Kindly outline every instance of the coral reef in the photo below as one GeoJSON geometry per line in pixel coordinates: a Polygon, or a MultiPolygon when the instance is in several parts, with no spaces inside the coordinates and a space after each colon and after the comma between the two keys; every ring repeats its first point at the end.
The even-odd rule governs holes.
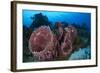
{"type": "Polygon", "coordinates": [[[33,31],[29,39],[29,48],[31,52],[35,58],[35,60],[40,61],[48,61],[53,60],[60,59],[60,60],[65,58],[66,56],[67,58],[74,49],[73,46],[73,41],[74,43],[76,36],[77,38],[77,30],[72,26],[70,26],[63,28],[61,23],[59,22],[57,22],[56,25],[57,27],[57,29],[56,33],[58,34],[54,34],[52,30],[51,30],[49,26],[42,26],[33,31]]]}
{"type": "Polygon", "coordinates": [[[86,59],[90,59],[91,57],[91,50],[89,46],[85,48],[81,48],[77,51],[76,51],[72,54],[71,55],[69,59],[70,60],[77,60],[86,59]]]}
{"type": "Polygon", "coordinates": [[[90,14],[83,13],[75,13],[73,16],[73,13],[69,13],[70,16],[71,14],[71,17],[67,16],[65,12],[63,14],[62,12],[61,11],[61,16],[58,11],[56,14],[53,15],[52,13],[54,12],[50,12],[50,13],[45,11],[43,12],[38,12],[37,10],[35,14],[34,11],[31,10],[30,9],[28,14],[27,11],[23,14],[23,61],[24,63],[29,62],[47,61],[51,61],[66,60],[76,60],[91,59],[91,27],[90,14]],[[77,17],[74,17],[74,15],[77,16],[84,18],[85,19],[77,19],[77,17]],[[32,14],[30,14],[30,11],[32,11],[32,14]],[[70,19],[65,19],[68,17],[70,19]],[[83,17],[86,16],[86,18],[83,17]],[[72,20],[75,19],[75,21],[72,20]],[[87,20],[88,17],[88,22],[87,20]],[[55,15],[57,14],[57,16],[55,15]],[[49,14],[46,14],[47,13],[49,14]],[[82,17],[81,15],[82,14],[82,17]]]}

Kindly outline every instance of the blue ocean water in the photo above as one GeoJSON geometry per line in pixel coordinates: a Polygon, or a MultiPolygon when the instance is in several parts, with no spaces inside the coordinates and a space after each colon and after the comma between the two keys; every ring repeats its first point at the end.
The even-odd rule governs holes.
{"type": "Polygon", "coordinates": [[[84,13],[80,12],[82,13],[78,12],[63,12],[49,11],[41,11],[27,10],[23,10],[23,14],[22,12],[23,18],[23,25],[27,26],[28,28],[32,23],[32,21],[31,17],[32,17],[36,14],[42,13],[44,16],[47,16],[50,22],[54,23],[58,21],[62,22],[66,22],[70,24],[73,24],[74,23],[78,25],[83,25],[81,24],[85,23],[85,25],[89,30],[91,26],[91,13],[84,13]]]}

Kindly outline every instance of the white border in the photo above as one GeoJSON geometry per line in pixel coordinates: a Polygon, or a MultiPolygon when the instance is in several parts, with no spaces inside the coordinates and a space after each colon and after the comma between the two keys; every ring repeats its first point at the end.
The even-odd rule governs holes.
{"type": "Polygon", "coordinates": [[[89,8],[73,7],[69,7],[65,6],[67,7],[59,6],[52,6],[46,5],[48,6],[42,5],[36,5],[32,4],[34,5],[24,4],[17,4],[17,69],[30,69],[34,68],[32,69],[41,68],[45,68],[58,67],[62,67],[67,66],[65,67],[71,66],[75,66],[90,65],[95,65],[96,61],[95,63],[96,59],[96,42],[95,44],[96,38],[95,34],[96,30],[96,23],[95,25],[96,21],[95,19],[96,15],[96,10],[92,8],[93,9],[89,8]],[[91,33],[92,31],[91,36],[91,48],[92,46],[91,51],[91,60],[75,60],[65,61],[61,61],[45,62],[39,62],[27,63],[23,63],[22,58],[23,60],[22,50],[23,52],[22,46],[23,42],[22,41],[23,37],[22,39],[22,31],[23,33],[22,28],[22,24],[23,26],[22,21],[22,9],[38,10],[42,10],[55,11],[63,11],[78,12],[76,11],[87,13],[91,13],[91,33]]]}

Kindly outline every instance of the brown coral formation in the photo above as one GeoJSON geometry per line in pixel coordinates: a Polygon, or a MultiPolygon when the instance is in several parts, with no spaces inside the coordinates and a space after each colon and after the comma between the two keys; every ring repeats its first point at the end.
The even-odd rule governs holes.
{"type": "Polygon", "coordinates": [[[58,28],[57,30],[57,34],[58,33],[60,34],[58,35],[53,34],[53,33],[50,28],[49,26],[42,26],[35,30],[31,35],[29,41],[29,48],[32,53],[36,59],[36,60],[41,61],[47,61],[59,59],[63,59],[69,55],[72,51],[74,49],[73,47],[73,43],[77,35],[77,31],[76,30],[73,26],[69,26],[65,28],[63,28],[61,23],[59,22],[56,23],[56,24],[58,28]]]}

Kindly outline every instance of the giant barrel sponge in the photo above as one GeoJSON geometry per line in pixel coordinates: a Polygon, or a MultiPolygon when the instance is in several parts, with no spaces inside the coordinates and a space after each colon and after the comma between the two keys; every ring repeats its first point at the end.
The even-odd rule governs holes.
{"type": "Polygon", "coordinates": [[[60,32],[59,35],[55,35],[51,30],[49,26],[42,26],[38,28],[34,31],[32,33],[29,40],[29,48],[31,52],[35,58],[35,60],[42,61],[47,61],[59,59],[64,59],[64,58],[69,56],[69,54],[73,51],[74,47],[73,49],[73,43],[77,35],[77,31],[73,26],[69,26],[64,28],[61,26],[58,27],[58,32],[60,32]]]}

